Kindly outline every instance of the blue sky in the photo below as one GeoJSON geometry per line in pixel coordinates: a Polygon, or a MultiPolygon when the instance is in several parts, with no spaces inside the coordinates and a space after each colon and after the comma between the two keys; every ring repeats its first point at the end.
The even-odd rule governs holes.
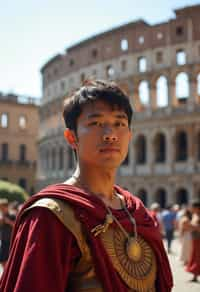
{"type": "Polygon", "coordinates": [[[12,92],[13,93],[38,97],[41,97],[41,80],[40,69],[50,58],[59,53],[63,53],[66,48],[75,43],[86,38],[122,24],[142,18],[151,24],[162,22],[174,17],[174,9],[180,8],[191,5],[200,4],[200,1],[190,0],[142,0],[138,1],[132,0],[78,0],[47,0],[0,0],[0,91],[4,93],[12,92]]]}

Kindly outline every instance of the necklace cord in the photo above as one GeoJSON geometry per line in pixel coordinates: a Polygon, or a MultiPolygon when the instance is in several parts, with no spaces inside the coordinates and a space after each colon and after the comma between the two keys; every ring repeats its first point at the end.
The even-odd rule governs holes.
{"type": "MultiPolygon", "coordinates": [[[[134,218],[130,213],[127,208],[126,204],[123,197],[122,199],[121,196],[116,193],[114,194],[119,198],[121,206],[127,214],[131,223],[133,224],[134,230],[134,238],[136,241],[138,234],[137,236],[137,231],[136,222],[134,218]]],[[[109,207],[107,205],[106,208],[110,215],[124,234],[129,240],[130,236],[126,231],[119,221],[118,220],[113,214],[109,207]]]]}

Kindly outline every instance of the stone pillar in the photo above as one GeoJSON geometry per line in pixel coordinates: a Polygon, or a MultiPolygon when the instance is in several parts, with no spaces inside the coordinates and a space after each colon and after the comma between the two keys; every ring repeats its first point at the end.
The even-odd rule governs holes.
{"type": "Polygon", "coordinates": [[[150,105],[151,111],[154,111],[157,107],[157,103],[156,88],[156,84],[154,83],[150,84],[149,82],[149,86],[150,100],[150,105]]]}
{"type": "Polygon", "coordinates": [[[193,111],[196,103],[197,95],[197,83],[196,76],[192,76],[194,75],[192,73],[189,77],[189,92],[188,105],[188,109],[189,111],[193,111]]]}
{"type": "Polygon", "coordinates": [[[167,135],[167,142],[166,140],[167,145],[165,146],[167,146],[166,161],[169,168],[171,174],[173,171],[173,167],[175,160],[175,146],[174,142],[175,132],[176,132],[175,128],[169,128],[167,132],[168,132],[167,135]]]}
{"type": "Polygon", "coordinates": [[[168,107],[171,109],[175,106],[177,105],[176,94],[176,87],[175,80],[172,81],[168,79],[168,107]]]}
{"type": "Polygon", "coordinates": [[[153,166],[154,160],[153,162],[154,154],[153,144],[152,142],[153,136],[152,134],[148,134],[146,135],[147,143],[147,163],[150,175],[151,174],[153,173],[153,166]]]}

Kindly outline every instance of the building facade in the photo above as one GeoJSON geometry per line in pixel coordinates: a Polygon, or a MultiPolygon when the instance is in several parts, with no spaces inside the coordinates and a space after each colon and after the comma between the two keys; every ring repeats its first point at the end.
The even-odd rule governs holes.
{"type": "Polygon", "coordinates": [[[133,133],[133,138],[130,145],[129,154],[118,173],[117,181],[132,192],[142,198],[146,205],[156,201],[163,206],[167,204],[176,203],[182,204],[187,203],[193,198],[200,197],[200,42],[200,5],[175,10],[175,17],[164,23],[152,25],[142,20],[127,24],[87,39],[67,49],[65,54],[56,56],[43,66],[41,70],[43,82],[43,97],[40,112],[41,123],[39,135],[39,161],[37,177],[38,181],[38,189],[50,183],[62,181],[71,174],[73,167],[73,161],[72,152],[66,144],[63,138],[64,124],[62,120],[62,107],[64,98],[77,87],[87,78],[109,79],[114,80],[129,94],[131,102],[134,108],[134,115],[132,127],[133,133]]]}
{"type": "Polygon", "coordinates": [[[39,115],[38,106],[35,99],[26,97],[18,96],[12,94],[6,95],[0,94],[0,179],[6,180],[19,185],[25,189],[29,194],[33,194],[35,192],[36,176],[37,146],[39,115]]]}

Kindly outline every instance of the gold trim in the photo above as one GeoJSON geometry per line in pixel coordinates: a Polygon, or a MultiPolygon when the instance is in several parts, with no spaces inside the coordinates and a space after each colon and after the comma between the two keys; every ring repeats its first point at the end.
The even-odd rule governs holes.
{"type": "Polygon", "coordinates": [[[90,251],[85,238],[83,234],[81,223],[75,217],[73,208],[67,203],[66,202],[59,199],[51,198],[43,198],[36,201],[30,206],[24,210],[24,214],[25,213],[29,210],[36,207],[41,207],[49,209],[62,223],[75,237],[82,254],[86,260],[89,260],[91,257],[90,251]]]}

